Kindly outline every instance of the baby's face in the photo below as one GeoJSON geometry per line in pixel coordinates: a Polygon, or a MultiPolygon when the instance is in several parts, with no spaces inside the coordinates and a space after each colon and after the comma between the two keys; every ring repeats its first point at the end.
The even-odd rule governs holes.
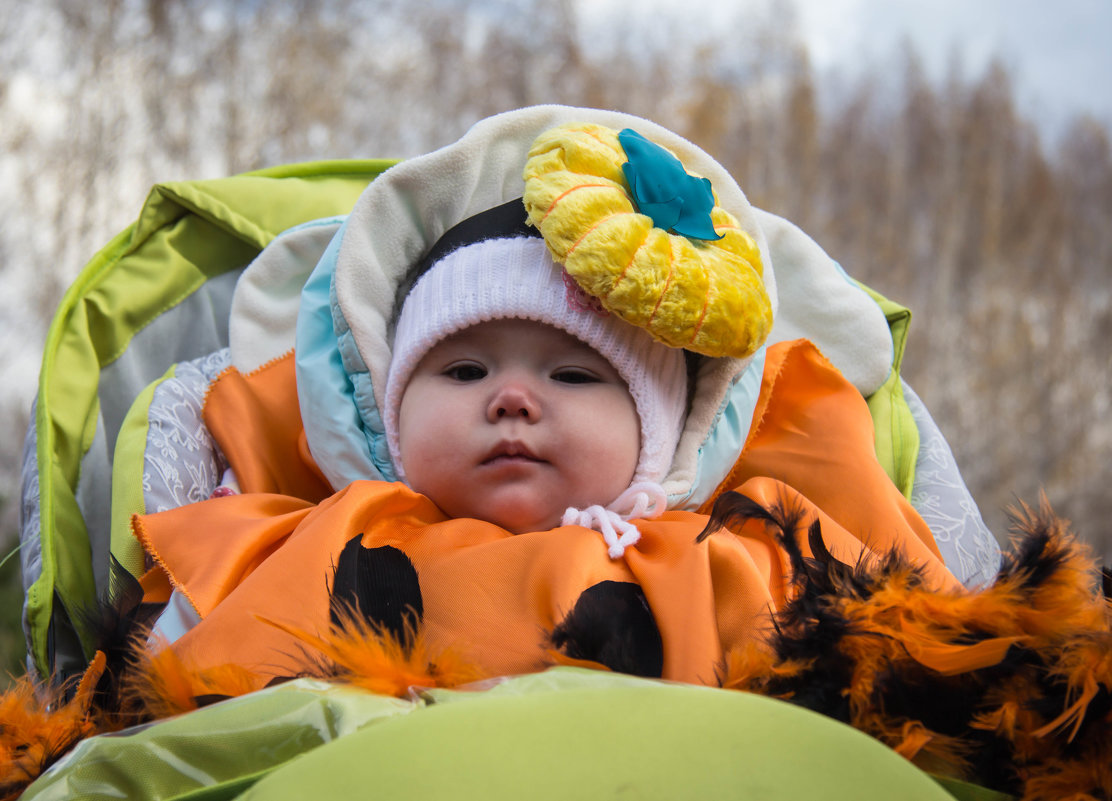
{"type": "Polygon", "coordinates": [[[470,517],[489,521],[516,533],[557,527],[566,508],[610,503],[631,484],[640,451],[640,424],[633,399],[613,366],[592,348],[558,329],[532,321],[505,319],[478,324],[441,341],[423,357],[404,392],[399,411],[399,450],[409,486],[431,498],[449,517],[470,517]]]}

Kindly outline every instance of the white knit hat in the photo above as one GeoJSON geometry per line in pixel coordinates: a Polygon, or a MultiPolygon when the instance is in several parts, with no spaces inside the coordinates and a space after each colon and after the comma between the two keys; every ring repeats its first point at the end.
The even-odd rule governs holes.
{"type": "Polygon", "coordinates": [[[533,237],[486,239],[457,249],[436,261],[417,281],[403,303],[396,325],[392,357],[387,380],[384,424],[390,453],[400,478],[406,480],[399,447],[398,418],[402,396],[414,369],[431,347],[452,334],[482,322],[509,318],[534,320],[565,331],[593,348],[611,363],[628,387],[640,419],[641,447],[632,486],[639,490],[609,504],[619,517],[626,518],[636,510],[637,516],[652,517],[664,510],[665,500],[659,485],[670,466],[686,415],[687,393],[686,363],[681,351],[656,342],[646,331],[607,313],[579,289],[553,261],[543,240],[533,237]]]}

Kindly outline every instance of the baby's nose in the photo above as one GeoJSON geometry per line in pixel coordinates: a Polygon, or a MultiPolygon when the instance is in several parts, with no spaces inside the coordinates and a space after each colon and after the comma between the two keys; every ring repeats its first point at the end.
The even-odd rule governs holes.
{"type": "Polygon", "coordinates": [[[541,416],[541,405],[535,391],[520,381],[505,382],[497,389],[488,406],[488,421],[493,422],[503,418],[520,418],[530,422],[538,422],[541,416]]]}

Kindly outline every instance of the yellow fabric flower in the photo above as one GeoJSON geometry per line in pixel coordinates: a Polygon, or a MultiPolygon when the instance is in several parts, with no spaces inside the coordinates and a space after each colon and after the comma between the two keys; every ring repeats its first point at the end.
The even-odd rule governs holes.
{"type": "Polygon", "coordinates": [[[762,279],[763,269],[758,245],[730,213],[715,204],[710,216],[715,230],[723,238],[711,241],[694,240],[656,228],[651,218],[638,212],[621,166],[628,160],[614,129],[592,124],[571,124],[550,129],[534,140],[524,172],[525,186],[524,201],[530,223],[540,230],[553,256],[586,292],[598,298],[605,308],[630,323],[647,329],[659,342],[710,356],[748,357],[764,342],[772,325],[772,308],[762,279]]]}

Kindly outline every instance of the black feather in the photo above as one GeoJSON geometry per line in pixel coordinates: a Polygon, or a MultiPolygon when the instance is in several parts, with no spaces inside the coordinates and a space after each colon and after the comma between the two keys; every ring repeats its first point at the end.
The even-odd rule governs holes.
{"type": "Polygon", "coordinates": [[[1071,551],[1071,537],[1056,536],[1058,522],[1045,498],[1038,511],[1025,504],[1009,510],[1012,520],[1012,534],[1019,535],[1010,552],[1004,553],[996,582],[1018,579],[1021,590],[1034,591],[1042,586],[1059,572],[1069,558],[1071,551]]]}
{"type": "Polygon", "coordinates": [[[143,603],[143,590],[138,580],[127,571],[114,556],[110,554],[109,577],[109,588],[98,600],[96,606],[80,611],[79,616],[92,637],[94,649],[105,653],[106,667],[94,691],[93,704],[103,710],[115,711],[119,709],[121,680],[131,664],[132,649],[136,637],[143,635],[159,612],[164,608],[164,604],[143,603]]]}
{"type": "Polygon", "coordinates": [[[757,502],[742,494],[734,491],[730,491],[722,494],[714,503],[707,523],[703,530],[698,534],[695,541],[699,543],[719,529],[738,526],[751,519],[763,520],[767,522],[776,522],[769,511],[757,502]]]}
{"type": "Polygon", "coordinates": [[[1064,552],[1055,549],[1048,530],[1036,530],[1029,536],[1024,538],[1013,552],[1004,554],[996,581],[999,582],[1016,578],[1020,579],[1020,589],[1033,590],[1043,585],[1060,567],[1065,556],[1064,552]]]}
{"type": "Polygon", "coordinates": [[[663,669],[663,642],[654,617],[642,590],[637,584],[629,582],[603,581],[585,590],[578,598],[574,608],[552,632],[550,639],[554,646],[570,657],[598,662],[615,671],[647,677],[661,677],[663,669]]]}
{"type": "Polygon", "coordinates": [[[348,541],[338,559],[333,575],[331,614],[332,624],[339,626],[345,613],[353,609],[404,644],[410,641],[423,618],[423,602],[416,570],[406,554],[393,546],[363,547],[361,533],[348,541]]]}

